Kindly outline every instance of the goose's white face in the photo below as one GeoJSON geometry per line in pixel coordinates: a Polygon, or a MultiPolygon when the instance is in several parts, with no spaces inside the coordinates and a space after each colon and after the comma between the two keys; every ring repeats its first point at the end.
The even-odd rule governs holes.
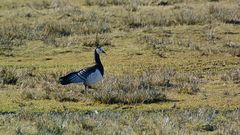
{"type": "Polygon", "coordinates": [[[101,47],[97,47],[99,48],[96,48],[96,51],[98,54],[105,53],[103,49],[101,47]]]}

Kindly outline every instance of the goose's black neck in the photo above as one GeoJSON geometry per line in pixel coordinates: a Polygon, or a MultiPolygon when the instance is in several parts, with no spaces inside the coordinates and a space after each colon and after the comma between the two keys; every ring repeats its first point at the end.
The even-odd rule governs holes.
{"type": "Polygon", "coordinates": [[[102,75],[103,77],[104,73],[104,69],[100,59],[100,56],[99,55],[96,51],[95,49],[95,55],[94,53],[95,57],[96,67],[98,68],[102,75]]]}
{"type": "Polygon", "coordinates": [[[96,52],[96,49],[95,51],[95,55],[94,53],[95,59],[96,64],[102,65],[99,54],[96,52]]]}

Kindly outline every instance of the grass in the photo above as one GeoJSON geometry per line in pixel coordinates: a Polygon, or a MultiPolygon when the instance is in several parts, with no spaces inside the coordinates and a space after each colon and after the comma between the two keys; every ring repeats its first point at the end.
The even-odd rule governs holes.
{"type": "Polygon", "coordinates": [[[200,109],[192,111],[187,110],[174,112],[168,111],[161,112],[151,111],[147,112],[139,111],[132,111],[135,113],[131,113],[128,111],[120,111],[116,112],[106,111],[98,111],[76,112],[68,112],[60,113],[54,112],[46,114],[32,113],[22,111],[15,115],[13,114],[6,114],[1,117],[1,121],[4,122],[4,127],[9,127],[4,132],[11,134],[17,133],[18,134],[87,134],[123,134],[127,133],[134,134],[142,134],[146,133],[153,134],[186,134],[190,132],[193,133],[204,133],[211,132],[214,134],[235,134],[238,132],[234,129],[238,126],[238,119],[232,116],[239,116],[239,111],[221,112],[214,111],[210,109],[200,109]],[[233,121],[229,124],[227,119],[233,121]],[[178,117],[173,116],[178,114],[178,117]]]}
{"type": "Polygon", "coordinates": [[[1,0],[0,5],[0,107],[0,134],[7,134],[239,134],[239,85],[239,59],[240,42],[239,33],[239,21],[240,17],[239,2],[235,0],[218,1],[212,0],[195,1],[191,0],[163,0],[159,1],[151,0],[146,1],[140,0],[127,1],[123,0],[72,0],[68,1],[46,0],[39,1],[35,0],[1,0]],[[57,78],[67,73],[93,64],[93,52],[95,45],[96,34],[98,36],[100,45],[106,50],[107,55],[101,57],[106,73],[104,80],[98,84],[99,89],[86,91],[83,86],[78,85],[60,86],[57,78]]]}

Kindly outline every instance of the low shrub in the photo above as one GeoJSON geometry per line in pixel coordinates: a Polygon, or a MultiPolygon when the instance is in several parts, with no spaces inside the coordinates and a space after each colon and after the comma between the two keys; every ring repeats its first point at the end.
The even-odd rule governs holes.
{"type": "Polygon", "coordinates": [[[93,98],[97,101],[101,101],[101,102],[110,104],[115,103],[133,104],[138,103],[152,103],[156,102],[165,101],[167,97],[163,94],[163,90],[167,89],[172,86],[170,83],[170,79],[174,76],[175,72],[171,69],[167,69],[162,69],[158,71],[146,71],[144,72],[140,75],[134,75],[127,73],[120,77],[113,76],[104,79],[100,86],[100,89],[94,92],[93,94],[93,98]]]}
{"type": "Polygon", "coordinates": [[[224,81],[233,81],[235,83],[239,83],[240,81],[240,69],[235,69],[237,70],[232,70],[227,72],[221,76],[221,79],[224,81]]]}
{"type": "Polygon", "coordinates": [[[199,83],[200,85],[200,79],[196,76],[192,74],[184,73],[180,73],[182,74],[178,74],[175,76],[176,86],[177,84],[177,89],[179,93],[188,94],[195,94],[200,91],[199,83]]]}
{"type": "Polygon", "coordinates": [[[17,85],[19,82],[19,84],[25,80],[26,79],[33,76],[33,69],[28,69],[24,68],[24,69],[13,68],[1,67],[0,70],[0,84],[5,85],[3,84],[10,85],[17,85]]]}

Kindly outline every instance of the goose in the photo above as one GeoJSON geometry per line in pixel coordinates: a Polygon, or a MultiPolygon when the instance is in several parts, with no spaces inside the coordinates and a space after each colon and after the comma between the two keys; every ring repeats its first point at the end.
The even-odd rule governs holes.
{"type": "Polygon", "coordinates": [[[95,60],[95,65],[91,66],[92,67],[87,67],[75,72],[72,72],[68,74],[65,76],[59,78],[60,83],[63,85],[67,85],[73,83],[79,83],[84,85],[85,87],[85,89],[90,88],[92,88],[92,85],[96,84],[99,81],[103,79],[104,73],[104,68],[101,62],[100,57],[99,55],[103,53],[105,54],[105,52],[101,47],[97,47],[94,52],[95,60]]]}

